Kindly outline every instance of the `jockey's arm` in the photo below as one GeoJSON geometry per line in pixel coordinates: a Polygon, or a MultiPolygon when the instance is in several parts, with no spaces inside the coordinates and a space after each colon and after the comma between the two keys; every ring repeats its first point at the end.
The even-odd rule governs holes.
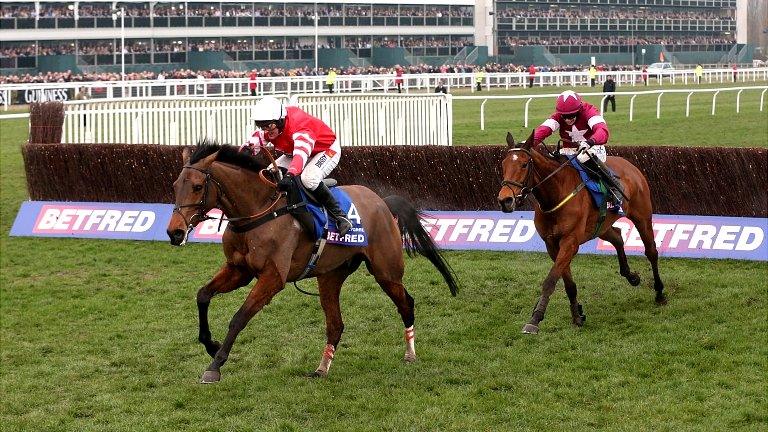
{"type": "Polygon", "coordinates": [[[535,129],[534,134],[534,144],[538,144],[551,135],[554,131],[558,130],[560,126],[558,122],[551,117],[543,122],[540,126],[535,129]]]}
{"type": "Polygon", "coordinates": [[[292,136],[294,143],[293,157],[290,165],[288,169],[288,172],[293,175],[301,174],[307,161],[312,153],[315,143],[314,134],[308,130],[304,129],[294,133],[292,136]]]}
{"type": "Polygon", "coordinates": [[[590,139],[593,141],[592,145],[604,145],[608,142],[609,136],[609,132],[607,126],[605,122],[601,120],[598,122],[593,124],[592,119],[593,121],[594,117],[588,121],[593,133],[590,139]]]}

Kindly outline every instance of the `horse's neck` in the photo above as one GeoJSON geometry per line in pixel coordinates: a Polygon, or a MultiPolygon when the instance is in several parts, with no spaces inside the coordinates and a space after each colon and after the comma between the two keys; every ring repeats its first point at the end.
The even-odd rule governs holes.
{"type": "Polygon", "coordinates": [[[220,208],[230,217],[239,217],[254,214],[263,209],[271,193],[259,179],[259,174],[237,167],[221,163],[216,163],[211,166],[214,176],[220,183],[225,192],[225,197],[219,197],[219,205],[226,208],[220,208]]]}
{"type": "Polygon", "coordinates": [[[572,170],[567,167],[563,167],[553,175],[552,174],[562,166],[562,162],[544,155],[533,149],[532,152],[536,168],[534,182],[538,184],[543,181],[539,187],[535,188],[533,192],[542,209],[547,210],[558,204],[561,200],[577,186],[578,177],[572,170]]]}

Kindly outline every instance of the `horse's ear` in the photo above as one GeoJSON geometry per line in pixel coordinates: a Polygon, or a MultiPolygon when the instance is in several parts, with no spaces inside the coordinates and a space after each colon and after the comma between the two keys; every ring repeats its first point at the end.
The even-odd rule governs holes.
{"type": "Polygon", "coordinates": [[[187,165],[190,159],[191,154],[191,150],[190,147],[185,146],[182,151],[182,159],[183,165],[187,165]]]}
{"type": "Polygon", "coordinates": [[[506,137],[506,141],[509,149],[510,148],[511,149],[515,147],[516,145],[512,134],[508,130],[506,137]]]}
{"type": "Polygon", "coordinates": [[[533,148],[532,147],[534,143],[534,135],[535,131],[532,131],[528,138],[527,139],[523,144],[524,144],[523,147],[527,149],[533,148]]]}

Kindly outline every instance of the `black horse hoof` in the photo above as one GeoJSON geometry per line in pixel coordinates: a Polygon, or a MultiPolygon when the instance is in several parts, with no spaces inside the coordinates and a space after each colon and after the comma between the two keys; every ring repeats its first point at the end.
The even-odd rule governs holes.
{"type": "Polygon", "coordinates": [[[631,286],[637,286],[640,284],[641,280],[640,276],[636,273],[632,272],[627,276],[626,277],[627,280],[631,286]]]}
{"type": "Polygon", "coordinates": [[[310,378],[323,378],[327,377],[327,372],[318,369],[314,371],[307,374],[306,376],[310,378]]]}
{"type": "Polygon", "coordinates": [[[528,323],[522,328],[522,333],[527,334],[538,334],[539,330],[538,326],[528,323]]]}
{"type": "Polygon", "coordinates": [[[209,384],[219,382],[221,378],[221,375],[219,371],[206,370],[202,376],[200,382],[200,383],[205,384],[209,384]]]}
{"type": "Polygon", "coordinates": [[[663,295],[657,295],[655,299],[655,301],[658,306],[662,306],[667,305],[668,301],[666,296],[662,294],[663,295]]]}

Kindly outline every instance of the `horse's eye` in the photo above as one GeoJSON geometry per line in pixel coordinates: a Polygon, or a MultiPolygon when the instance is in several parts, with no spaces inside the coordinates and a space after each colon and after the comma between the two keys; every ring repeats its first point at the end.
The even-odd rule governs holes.
{"type": "Polygon", "coordinates": [[[203,186],[201,185],[194,185],[193,187],[193,191],[196,192],[198,192],[202,190],[203,188],[203,186]]]}
{"type": "Polygon", "coordinates": [[[529,163],[530,162],[526,162],[522,164],[522,168],[527,168],[529,163]]]}

